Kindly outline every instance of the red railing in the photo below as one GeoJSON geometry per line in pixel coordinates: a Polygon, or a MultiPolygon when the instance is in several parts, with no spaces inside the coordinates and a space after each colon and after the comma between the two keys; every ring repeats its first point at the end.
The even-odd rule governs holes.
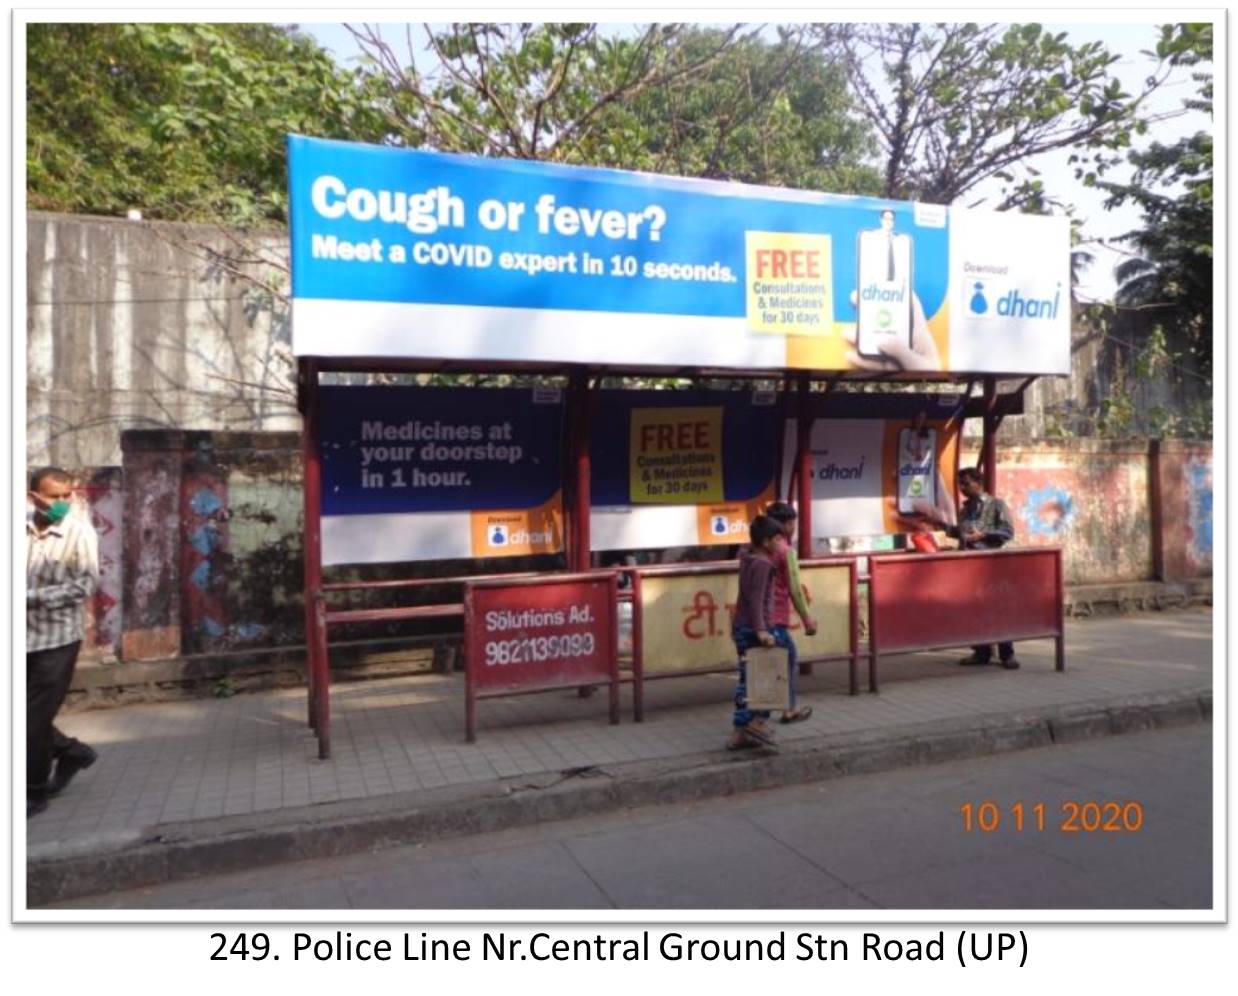
{"type": "Polygon", "coordinates": [[[881,653],[903,653],[1049,637],[1056,639],[1056,670],[1065,670],[1061,550],[1052,546],[891,556],[874,559],[870,565],[869,592],[869,691],[878,691],[877,662],[881,653]]]}

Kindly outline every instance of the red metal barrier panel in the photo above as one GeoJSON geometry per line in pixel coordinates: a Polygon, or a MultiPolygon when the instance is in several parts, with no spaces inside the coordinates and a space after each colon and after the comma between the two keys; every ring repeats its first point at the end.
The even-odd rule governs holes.
{"type": "Polygon", "coordinates": [[[475,739],[475,699],[480,698],[606,683],[611,689],[611,722],[618,722],[617,581],[615,573],[590,573],[511,581],[494,581],[467,585],[464,606],[464,647],[466,674],[466,723],[468,740],[475,739]]]}
{"type": "Polygon", "coordinates": [[[1056,547],[981,551],[965,551],[874,558],[870,564],[870,638],[875,649],[882,653],[971,645],[1062,634],[1060,552],[1056,547]]]}

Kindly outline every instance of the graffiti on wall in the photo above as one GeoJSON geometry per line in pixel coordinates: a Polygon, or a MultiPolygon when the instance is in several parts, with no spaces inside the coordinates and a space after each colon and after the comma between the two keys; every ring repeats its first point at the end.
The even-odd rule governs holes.
{"type": "Polygon", "coordinates": [[[1187,496],[1187,557],[1192,566],[1197,569],[1212,566],[1212,507],[1213,501],[1211,460],[1193,457],[1186,462],[1185,472],[1187,496]]]}
{"type": "Polygon", "coordinates": [[[226,485],[222,475],[215,465],[209,444],[202,444],[185,461],[181,486],[181,570],[183,643],[190,652],[202,652],[227,630],[222,595],[225,578],[221,569],[223,556],[226,552],[228,510],[226,485]]]}
{"type": "Polygon", "coordinates": [[[285,463],[256,460],[252,454],[239,465],[233,466],[227,482],[232,516],[229,522],[229,585],[228,604],[233,620],[247,620],[233,623],[238,639],[261,639],[265,642],[295,643],[303,639],[302,511],[303,501],[295,469],[285,463]]]}
{"type": "Polygon", "coordinates": [[[1060,451],[1025,451],[1019,461],[1000,466],[998,495],[1007,501],[1015,521],[1015,544],[1030,546],[1055,545],[1062,547],[1065,580],[1069,583],[1150,577],[1152,570],[1147,495],[1147,457],[1138,453],[1089,453],[1086,459],[1060,451]]]}
{"type": "Polygon", "coordinates": [[[1076,513],[1075,502],[1067,489],[1055,484],[1029,490],[1021,510],[1021,516],[1027,533],[1033,536],[1060,539],[1070,528],[1076,513]]]}
{"type": "MultiPolygon", "coordinates": [[[[188,652],[203,653],[249,646],[268,637],[274,612],[263,613],[264,593],[248,585],[251,556],[247,556],[254,512],[245,500],[249,493],[242,478],[238,494],[233,493],[232,477],[236,474],[234,451],[226,464],[217,461],[211,440],[200,440],[184,460],[181,490],[181,574],[183,639],[188,652]]],[[[286,489],[295,497],[300,497],[293,482],[286,489]]],[[[258,551],[259,559],[270,559],[265,551],[258,551]]]]}
{"type": "Polygon", "coordinates": [[[123,511],[124,501],[119,468],[104,468],[84,474],[78,493],[79,500],[84,503],[97,535],[100,574],[98,588],[87,604],[87,631],[86,646],[97,654],[118,654],[122,630],[123,511]]]}

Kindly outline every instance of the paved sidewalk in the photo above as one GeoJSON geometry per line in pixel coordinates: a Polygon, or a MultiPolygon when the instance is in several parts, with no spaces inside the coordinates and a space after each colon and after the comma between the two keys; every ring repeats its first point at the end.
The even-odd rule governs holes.
{"type": "Polygon", "coordinates": [[[1207,909],[1213,904],[1212,724],[1199,724],[963,760],[689,802],[639,807],[532,826],[197,877],[51,904],[63,908],[136,910],[351,909],[631,909],[1057,909],[1145,909],[1207,909]],[[1137,801],[1142,822],[1099,833],[1062,831],[1065,800],[1137,801]],[[998,826],[986,832],[965,823],[959,805],[986,799],[1000,802],[998,826]],[[1026,808],[1022,825],[1010,808],[1018,801],[1026,808]]]}
{"type": "MultiPolygon", "coordinates": [[[[67,715],[61,728],[100,749],[100,760],[27,826],[29,858],[48,859],[149,838],[158,824],[238,816],[354,799],[363,799],[625,762],[695,756],[720,749],[728,730],[732,677],[716,675],[646,683],[646,722],[631,722],[630,691],[625,685],[621,726],[609,726],[605,693],[581,700],[573,691],[480,702],[478,741],[464,743],[463,676],[426,675],[334,687],[331,761],[318,761],[315,739],[306,726],[304,690],[283,690],[219,700],[143,705],[67,715]]],[[[1131,696],[1211,689],[1212,615],[1209,609],[1068,622],[1066,673],[1054,672],[1052,640],[1019,644],[1022,670],[959,668],[955,651],[883,659],[881,694],[846,695],[846,664],[818,665],[816,675],[800,679],[801,700],[816,707],[810,722],[777,728],[786,744],[848,734],[892,733],[921,724],[1108,702],[1131,696]]]]}

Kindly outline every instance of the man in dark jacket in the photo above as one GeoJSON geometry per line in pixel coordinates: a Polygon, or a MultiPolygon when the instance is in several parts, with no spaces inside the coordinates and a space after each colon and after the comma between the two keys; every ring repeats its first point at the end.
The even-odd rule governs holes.
{"type": "MultiPolygon", "coordinates": [[[[959,486],[966,499],[961,510],[957,526],[945,526],[947,534],[960,540],[962,549],[991,549],[1000,548],[1014,537],[1013,521],[1005,501],[985,493],[982,474],[977,468],[969,467],[959,471],[959,486]]],[[[966,666],[984,666],[992,662],[992,645],[973,646],[973,654],[959,662],[966,666]]],[[[1019,667],[1011,641],[998,644],[999,659],[1003,667],[1014,670],[1019,667]]]]}

